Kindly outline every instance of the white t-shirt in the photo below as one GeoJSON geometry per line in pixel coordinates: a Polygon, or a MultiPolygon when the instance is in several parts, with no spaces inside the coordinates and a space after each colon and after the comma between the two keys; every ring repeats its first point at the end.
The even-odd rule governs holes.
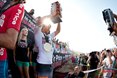
{"type": "MultiPolygon", "coordinates": [[[[41,64],[52,64],[53,48],[52,48],[50,52],[46,52],[44,49],[44,44],[46,41],[45,42],[45,37],[43,33],[42,33],[40,29],[39,28],[37,32],[36,30],[34,37],[35,35],[35,43],[38,48],[38,53],[39,51],[37,58],[37,62],[41,64]]],[[[48,43],[52,44],[52,39],[54,38],[55,34],[56,33],[53,33],[48,35],[49,36],[49,40],[50,42],[48,43]]],[[[52,46],[52,45],[51,44],[51,46],[52,46]]]]}
{"type": "MultiPolygon", "coordinates": [[[[112,64],[114,63],[110,64],[109,59],[109,57],[106,57],[103,61],[103,62],[105,65],[105,69],[109,69],[113,68],[113,65],[112,64]]],[[[113,72],[106,72],[102,74],[104,75],[102,76],[106,77],[109,76],[107,77],[111,77],[112,73],[113,72]]],[[[114,56],[111,56],[111,60],[114,62],[115,59],[114,56]]]]}

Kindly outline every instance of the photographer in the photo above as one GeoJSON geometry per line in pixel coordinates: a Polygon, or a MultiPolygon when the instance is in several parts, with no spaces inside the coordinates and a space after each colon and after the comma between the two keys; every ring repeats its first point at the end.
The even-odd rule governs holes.
{"type": "MultiPolygon", "coordinates": [[[[109,27],[108,29],[110,33],[110,35],[117,35],[117,23],[115,21],[113,26],[112,24],[112,27],[109,27]],[[114,33],[113,34],[113,32],[114,32],[114,33]]],[[[117,22],[117,15],[113,13],[114,19],[116,19],[117,22]]]]}
{"type": "Polygon", "coordinates": [[[104,56],[104,53],[101,54],[101,58],[102,60],[104,57],[104,59],[103,61],[101,60],[100,64],[103,65],[104,65],[103,76],[105,78],[111,78],[112,77],[112,73],[113,63],[115,59],[113,55],[112,54],[111,50],[107,50],[105,51],[106,55],[106,57],[105,59],[104,56]]]}

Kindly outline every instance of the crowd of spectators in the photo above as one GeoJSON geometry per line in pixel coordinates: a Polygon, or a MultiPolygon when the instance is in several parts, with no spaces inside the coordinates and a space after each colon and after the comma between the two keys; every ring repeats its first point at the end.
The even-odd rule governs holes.
{"type": "Polygon", "coordinates": [[[116,72],[117,70],[117,58],[116,60],[117,56],[117,48],[112,48],[114,49],[107,49],[107,50],[105,49],[101,51],[94,51],[87,54],[83,54],[77,55],[71,57],[72,63],[76,65],[74,66],[80,66],[82,70],[83,72],[84,70],[85,76],[87,78],[116,78],[117,76],[116,72]],[[85,72],[85,71],[89,71],[90,72],[85,72]],[[95,71],[92,71],[93,70],[95,71]]]}

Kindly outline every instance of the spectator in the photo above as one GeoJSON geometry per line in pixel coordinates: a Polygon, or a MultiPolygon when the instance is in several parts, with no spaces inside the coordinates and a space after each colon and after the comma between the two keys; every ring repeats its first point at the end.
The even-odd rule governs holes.
{"type": "Polygon", "coordinates": [[[33,16],[34,12],[34,9],[31,9],[29,13],[29,14],[33,16]]]}
{"type": "MultiPolygon", "coordinates": [[[[113,66],[115,69],[117,69],[117,48],[114,48],[113,51],[115,52],[113,52],[115,59],[113,66]]],[[[115,70],[113,72],[113,78],[117,78],[117,70],[115,70]]]]}
{"type": "Polygon", "coordinates": [[[78,65],[78,64],[79,59],[77,55],[75,58],[75,64],[78,65]]]}
{"type": "MultiPolygon", "coordinates": [[[[88,62],[90,67],[89,70],[96,69],[98,65],[99,61],[99,60],[98,56],[96,52],[92,52],[91,54],[90,52],[90,55],[87,62],[88,62]]],[[[92,72],[88,74],[88,78],[94,78],[96,73],[96,71],[95,71],[93,72],[92,72]]]]}
{"type": "Polygon", "coordinates": [[[21,0],[12,0],[11,2],[11,6],[7,7],[7,9],[3,11],[1,15],[0,16],[0,23],[1,21],[0,26],[0,78],[8,78],[7,75],[8,70],[7,61],[7,53],[6,49],[14,49],[15,47],[15,46],[17,39],[18,33],[20,29],[20,25],[23,17],[24,12],[24,8],[23,3],[25,2],[21,0]]]}
{"type": "Polygon", "coordinates": [[[71,58],[73,65],[75,62],[75,58],[73,54],[71,57],[71,58]]]}
{"type": "Polygon", "coordinates": [[[83,78],[85,75],[81,70],[79,66],[75,66],[74,71],[73,72],[69,72],[67,76],[64,78],[83,78]]]}
{"type": "Polygon", "coordinates": [[[29,78],[29,46],[27,40],[28,30],[25,26],[21,31],[19,35],[18,41],[16,47],[16,52],[15,50],[16,54],[16,63],[19,69],[21,76],[21,78],[29,78]]]}
{"type": "Polygon", "coordinates": [[[105,59],[104,56],[104,54],[101,55],[101,59],[104,58],[104,59],[101,63],[101,64],[105,65],[104,68],[103,73],[103,77],[106,78],[112,78],[112,73],[113,63],[115,59],[113,55],[112,54],[111,50],[107,50],[105,51],[106,53],[106,57],[105,59]],[[111,70],[108,70],[109,69],[111,70]]]}
{"type": "MultiPolygon", "coordinates": [[[[105,49],[101,51],[99,57],[100,57],[98,65],[98,67],[101,67],[102,63],[102,62],[106,57],[106,51],[105,53],[106,49],[105,49]]],[[[101,78],[103,75],[103,69],[102,67],[99,71],[98,69],[99,75],[98,73],[98,78],[101,78]]]]}

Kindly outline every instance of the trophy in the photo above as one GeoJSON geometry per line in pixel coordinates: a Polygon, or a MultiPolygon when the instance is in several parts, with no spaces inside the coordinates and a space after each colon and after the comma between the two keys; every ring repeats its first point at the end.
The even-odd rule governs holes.
{"type": "Polygon", "coordinates": [[[57,23],[62,22],[61,18],[62,18],[61,12],[62,10],[59,2],[57,1],[53,3],[52,2],[51,9],[51,17],[52,15],[51,19],[53,23],[57,23]]]}

